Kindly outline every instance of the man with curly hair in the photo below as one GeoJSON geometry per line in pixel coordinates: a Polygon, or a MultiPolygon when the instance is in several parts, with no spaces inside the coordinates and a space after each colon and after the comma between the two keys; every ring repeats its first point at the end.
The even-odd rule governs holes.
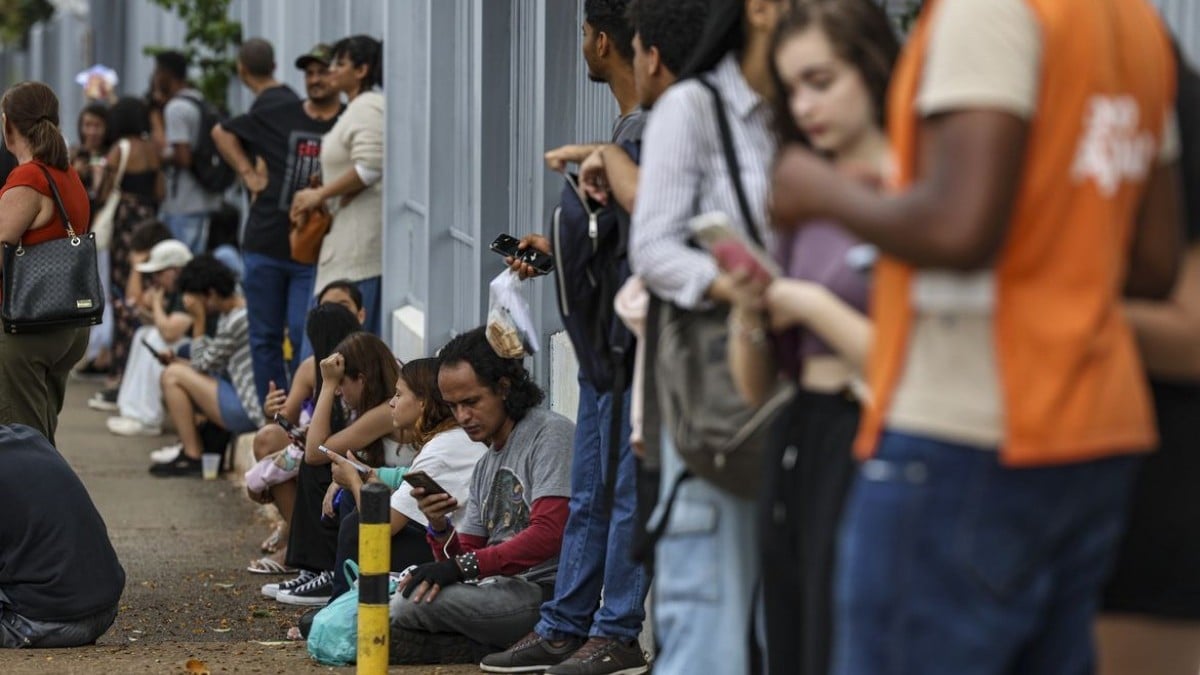
{"type": "Polygon", "coordinates": [[[401,591],[394,596],[390,609],[392,629],[390,663],[417,664],[473,662],[529,633],[538,619],[540,604],[552,595],[570,494],[570,461],[574,424],[562,416],[537,407],[545,397],[519,359],[500,358],[489,345],[482,327],[456,337],[440,351],[438,386],[458,423],[471,439],[490,447],[474,468],[463,522],[454,522],[450,515],[460,505],[449,493],[427,495],[420,487],[411,491],[428,520],[427,536],[436,560],[412,569],[401,581],[401,591]]]}

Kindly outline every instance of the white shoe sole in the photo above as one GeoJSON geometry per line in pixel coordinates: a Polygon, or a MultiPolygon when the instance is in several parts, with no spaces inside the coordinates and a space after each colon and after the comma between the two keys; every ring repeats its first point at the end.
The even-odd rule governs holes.
{"type": "Polygon", "coordinates": [[[331,596],[318,597],[300,596],[293,595],[289,592],[279,592],[275,598],[279,603],[295,606],[324,606],[329,603],[331,596]]]}

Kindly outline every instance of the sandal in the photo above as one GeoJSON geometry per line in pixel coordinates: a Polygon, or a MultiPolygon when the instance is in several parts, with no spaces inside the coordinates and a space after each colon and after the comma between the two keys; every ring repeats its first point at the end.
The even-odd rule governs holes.
{"type": "Polygon", "coordinates": [[[265,556],[257,560],[252,561],[246,569],[249,573],[270,575],[281,574],[294,574],[298,571],[265,556]]]}
{"type": "Polygon", "coordinates": [[[284,524],[279,524],[274,530],[270,536],[260,546],[262,552],[270,554],[278,552],[283,541],[283,536],[284,524]]]}

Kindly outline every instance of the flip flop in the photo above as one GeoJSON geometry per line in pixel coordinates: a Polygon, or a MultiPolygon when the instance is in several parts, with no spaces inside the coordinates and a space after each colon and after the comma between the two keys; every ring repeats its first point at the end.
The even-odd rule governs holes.
{"type": "Polygon", "coordinates": [[[246,569],[249,573],[271,575],[284,574],[295,574],[298,570],[286,566],[268,557],[265,556],[250,563],[246,569]]]}
{"type": "Polygon", "coordinates": [[[283,544],[283,531],[284,525],[280,524],[275,528],[270,536],[264,540],[260,548],[262,552],[270,554],[275,553],[279,550],[281,544],[283,544]]]}

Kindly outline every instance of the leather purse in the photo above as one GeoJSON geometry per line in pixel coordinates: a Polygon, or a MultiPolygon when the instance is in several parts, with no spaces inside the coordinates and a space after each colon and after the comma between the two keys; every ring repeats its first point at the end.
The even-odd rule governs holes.
{"type": "MultiPolygon", "coordinates": [[[[320,250],[323,240],[328,233],[332,223],[332,213],[323,205],[308,212],[303,221],[292,221],[289,232],[289,241],[292,259],[303,264],[315,264],[318,260],[320,250]]],[[[310,179],[310,187],[320,187],[319,178],[314,174],[310,179]]]]}
{"type": "Polygon", "coordinates": [[[2,281],[3,298],[0,302],[0,317],[5,332],[11,334],[39,333],[68,328],[92,326],[100,323],[104,307],[104,296],[98,270],[95,233],[77,234],[70,221],[55,181],[45,168],[39,166],[45,174],[64,228],[69,236],[26,247],[20,242],[15,246],[6,242],[0,244],[0,254],[3,260],[2,281]]]}

